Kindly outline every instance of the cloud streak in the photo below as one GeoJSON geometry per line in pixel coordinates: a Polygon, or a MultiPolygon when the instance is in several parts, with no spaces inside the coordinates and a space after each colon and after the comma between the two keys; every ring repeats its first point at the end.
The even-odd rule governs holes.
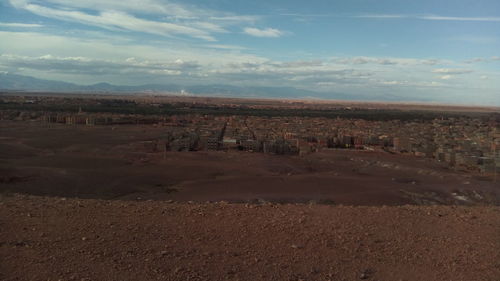
{"type": "Polygon", "coordinates": [[[493,62],[500,61],[500,57],[498,56],[494,56],[490,57],[479,57],[471,59],[465,61],[465,63],[469,64],[478,63],[488,63],[493,62]]]}
{"type": "MultiPolygon", "coordinates": [[[[176,36],[183,36],[210,41],[217,41],[213,33],[224,33],[229,32],[227,27],[244,24],[253,23],[259,20],[259,16],[238,15],[203,9],[192,6],[154,0],[139,1],[135,0],[93,0],[83,1],[77,0],[73,1],[65,0],[49,0],[42,2],[34,0],[9,0],[12,6],[44,17],[117,31],[128,31],[145,33],[169,37],[176,36]]],[[[262,30],[261,35],[269,37],[275,37],[280,34],[276,29],[262,30]]]]}
{"type": "Polygon", "coordinates": [[[35,14],[46,17],[67,21],[71,21],[100,27],[108,29],[114,29],[143,32],[148,33],[165,36],[170,36],[180,34],[202,39],[209,41],[216,41],[208,32],[204,30],[172,23],[147,20],[138,18],[123,12],[107,11],[94,15],[78,11],[70,10],[71,11],[65,10],[55,9],[34,4],[27,4],[22,6],[22,8],[35,14]]]}
{"type": "Polygon", "coordinates": [[[419,16],[415,18],[426,20],[441,21],[469,21],[490,22],[500,22],[500,17],[461,17],[445,16],[430,15],[426,16],[419,16]]]}
{"type": "Polygon", "coordinates": [[[460,69],[442,68],[438,68],[440,69],[436,69],[432,70],[433,73],[448,74],[456,74],[454,75],[461,74],[465,74],[473,72],[472,70],[466,69],[460,69]]]}
{"type": "Polygon", "coordinates": [[[419,59],[397,58],[393,58],[371,57],[344,57],[342,58],[333,58],[332,61],[337,64],[356,65],[372,64],[379,65],[389,65],[387,66],[394,65],[435,65],[441,63],[447,63],[443,60],[431,59],[419,59]]]}
{"type": "Polygon", "coordinates": [[[355,16],[356,18],[377,19],[416,19],[420,20],[441,21],[466,21],[487,22],[500,22],[500,17],[462,17],[452,16],[430,15],[416,15],[394,14],[367,14],[365,15],[359,15],[355,16]]]}
{"type": "Polygon", "coordinates": [[[260,29],[251,27],[248,27],[244,29],[244,33],[256,37],[268,37],[275,38],[280,37],[284,35],[284,32],[281,31],[277,29],[271,28],[260,29]]]}
{"type": "Polygon", "coordinates": [[[43,27],[43,25],[37,24],[18,23],[8,23],[0,22],[0,27],[18,28],[38,28],[43,27]]]}
{"type": "Polygon", "coordinates": [[[149,73],[181,74],[190,71],[195,70],[201,66],[196,61],[184,61],[179,59],[174,61],[158,62],[154,62],[136,59],[132,57],[125,60],[101,60],[84,57],[58,57],[50,55],[46,55],[37,57],[22,56],[7,54],[2,54],[0,57],[0,64],[5,67],[20,69],[27,68],[35,70],[66,73],[69,72],[83,74],[95,74],[104,73],[108,74],[131,73],[136,73],[140,72],[149,73]]]}

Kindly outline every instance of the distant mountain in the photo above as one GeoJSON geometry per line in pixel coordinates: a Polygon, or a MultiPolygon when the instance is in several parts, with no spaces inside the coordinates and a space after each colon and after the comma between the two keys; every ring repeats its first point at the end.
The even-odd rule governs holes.
{"type": "MultiPolygon", "coordinates": [[[[136,94],[137,93],[160,93],[185,94],[201,96],[231,97],[254,98],[288,98],[311,99],[328,99],[358,101],[404,102],[439,102],[448,103],[446,99],[439,99],[439,97],[431,94],[422,95],[417,98],[405,95],[404,93],[398,94],[387,92],[379,92],[367,90],[356,93],[340,93],[331,91],[327,92],[320,92],[292,87],[237,86],[222,84],[194,85],[162,84],[149,84],[134,86],[115,85],[103,82],[91,85],[81,85],[59,81],[38,79],[34,77],[5,73],[0,72],[0,90],[43,92],[76,93],[136,94]]],[[[498,104],[498,98],[492,98],[491,101],[482,101],[482,105],[487,105],[498,104]]]]}
{"type": "Polygon", "coordinates": [[[91,85],[81,85],[58,81],[38,79],[33,77],[6,73],[0,73],[0,90],[33,91],[73,92],[111,92],[126,93],[149,92],[167,92],[178,93],[183,92],[195,95],[229,96],[234,97],[259,97],[282,98],[302,98],[306,97],[325,98],[325,94],[309,90],[299,89],[292,87],[245,87],[219,84],[209,85],[185,85],[187,86],[172,84],[149,84],[137,86],[123,86],[106,83],[99,83],[91,85]]]}
{"type": "Polygon", "coordinates": [[[46,80],[38,79],[33,77],[13,74],[4,73],[0,73],[0,90],[25,90],[48,91],[78,91],[81,87],[75,84],[57,81],[46,80]]]}
{"type": "MultiPolygon", "coordinates": [[[[325,93],[291,87],[273,87],[251,86],[246,87],[221,84],[197,85],[157,84],[150,84],[135,86],[115,85],[103,82],[91,85],[81,85],[58,81],[38,79],[33,77],[0,72],[0,90],[61,92],[68,93],[111,93],[124,94],[147,93],[169,93],[178,94],[182,93],[203,96],[236,97],[259,98],[296,98],[323,99],[381,101],[410,101],[407,97],[399,95],[367,93],[351,94],[345,94],[333,92],[325,93]]],[[[429,101],[422,97],[419,101],[429,101]]]]}

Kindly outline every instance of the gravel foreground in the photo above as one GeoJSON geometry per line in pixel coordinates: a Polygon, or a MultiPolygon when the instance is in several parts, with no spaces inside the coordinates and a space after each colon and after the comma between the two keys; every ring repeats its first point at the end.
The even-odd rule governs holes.
{"type": "Polygon", "coordinates": [[[412,206],[390,207],[359,207],[293,204],[277,205],[270,204],[258,205],[217,203],[195,204],[154,201],[139,202],[127,201],[83,200],[16,195],[0,196],[0,280],[469,280],[500,280],[500,207],[412,206]]]}

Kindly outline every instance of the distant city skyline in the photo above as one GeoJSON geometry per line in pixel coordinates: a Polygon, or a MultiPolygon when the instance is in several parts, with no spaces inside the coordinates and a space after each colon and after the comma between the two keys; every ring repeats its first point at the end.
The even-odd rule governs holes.
{"type": "Polygon", "coordinates": [[[166,84],[193,85],[223,84],[244,87],[290,87],[318,92],[314,98],[334,98],[334,93],[339,93],[363,100],[429,101],[500,106],[500,1],[447,0],[443,1],[350,0],[340,1],[236,1],[218,0],[213,1],[113,0],[7,0],[0,3],[0,72],[87,85],[103,82],[121,85],[166,84]]]}

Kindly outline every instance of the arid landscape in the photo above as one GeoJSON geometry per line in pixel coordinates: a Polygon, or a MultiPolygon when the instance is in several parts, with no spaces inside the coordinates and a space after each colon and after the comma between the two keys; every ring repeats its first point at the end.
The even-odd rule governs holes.
{"type": "Polygon", "coordinates": [[[141,100],[141,107],[110,97],[93,108],[95,101],[78,98],[79,107],[73,112],[73,98],[47,97],[33,101],[31,97],[13,102],[4,102],[0,132],[0,279],[5,280],[498,280],[500,272],[500,186],[482,159],[472,155],[479,149],[495,148],[495,127],[481,126],[495,121],[495,112],[485,108],[462,113],[464,108],[449,108],[443,116],[432,107],[373,109],[373,104],[347,110],[316,108],[303,103],[286,105],[272,101],[223,100],[222,110],[247,110],[244,115],[202,115],[204,110],[211,110],[222,100],[183,98],[141,100]],[[297,108],[314,117],[252,117],[297,108]],[[147,105],[159,103],[175,104],[161,115],[147,105]],[[439,145],[447,145],[449,138],[439,134],[455,134],[454,150],[440,150],[439,145]],[[407,124],[413,124],[408,143],[402,142],[407,124]],[[191,115],[184,114],[187,100],[196,104],[191,115]],[[141,114],[108,113],[126,109],[145,112],[141,114]],[[318,117],[337,112],[343,117],[318,117]],[[400,121],[390,119],[421,118],[420,124],[411,119],[400,121]],[[205,130],[217,137],[204,137],[205,130]],[[451,121],[456,130],[447,130],[451,121]],[[471,152],[463,151],[467,144],[471,152]]]}
{"type": "Polygon", "coordinates": [[[400,1],[390,0],[233,1],[167,0],[0,0],[0,281],[222,281],[500,281],[500,0],[439,0],[400,1]]]}
{"type": "Polygon", "coordinates": [[[359,205],[399,205],[408,204],[427,205],[431,204],[466,205],[500,204],[500,190],[497,184],[479,175],[456,171],[442,163],[409,155],[397,155],[379,151],[329,149],[303,156],[279,155],[234,151],[163,152],[151,150],[151,142],[160,139],[166,128],[150,125],[131,125],[92,127],[54,124],[50,127],[42,126],[37,122],[5,122],[1,123],[0,155],[2,176],[0,186],[2,191],[47,196],[106,199],[195,201],[199,203],[221,201],[248,203],[270,202],[277,203],[317,203],[359,205]]]}

